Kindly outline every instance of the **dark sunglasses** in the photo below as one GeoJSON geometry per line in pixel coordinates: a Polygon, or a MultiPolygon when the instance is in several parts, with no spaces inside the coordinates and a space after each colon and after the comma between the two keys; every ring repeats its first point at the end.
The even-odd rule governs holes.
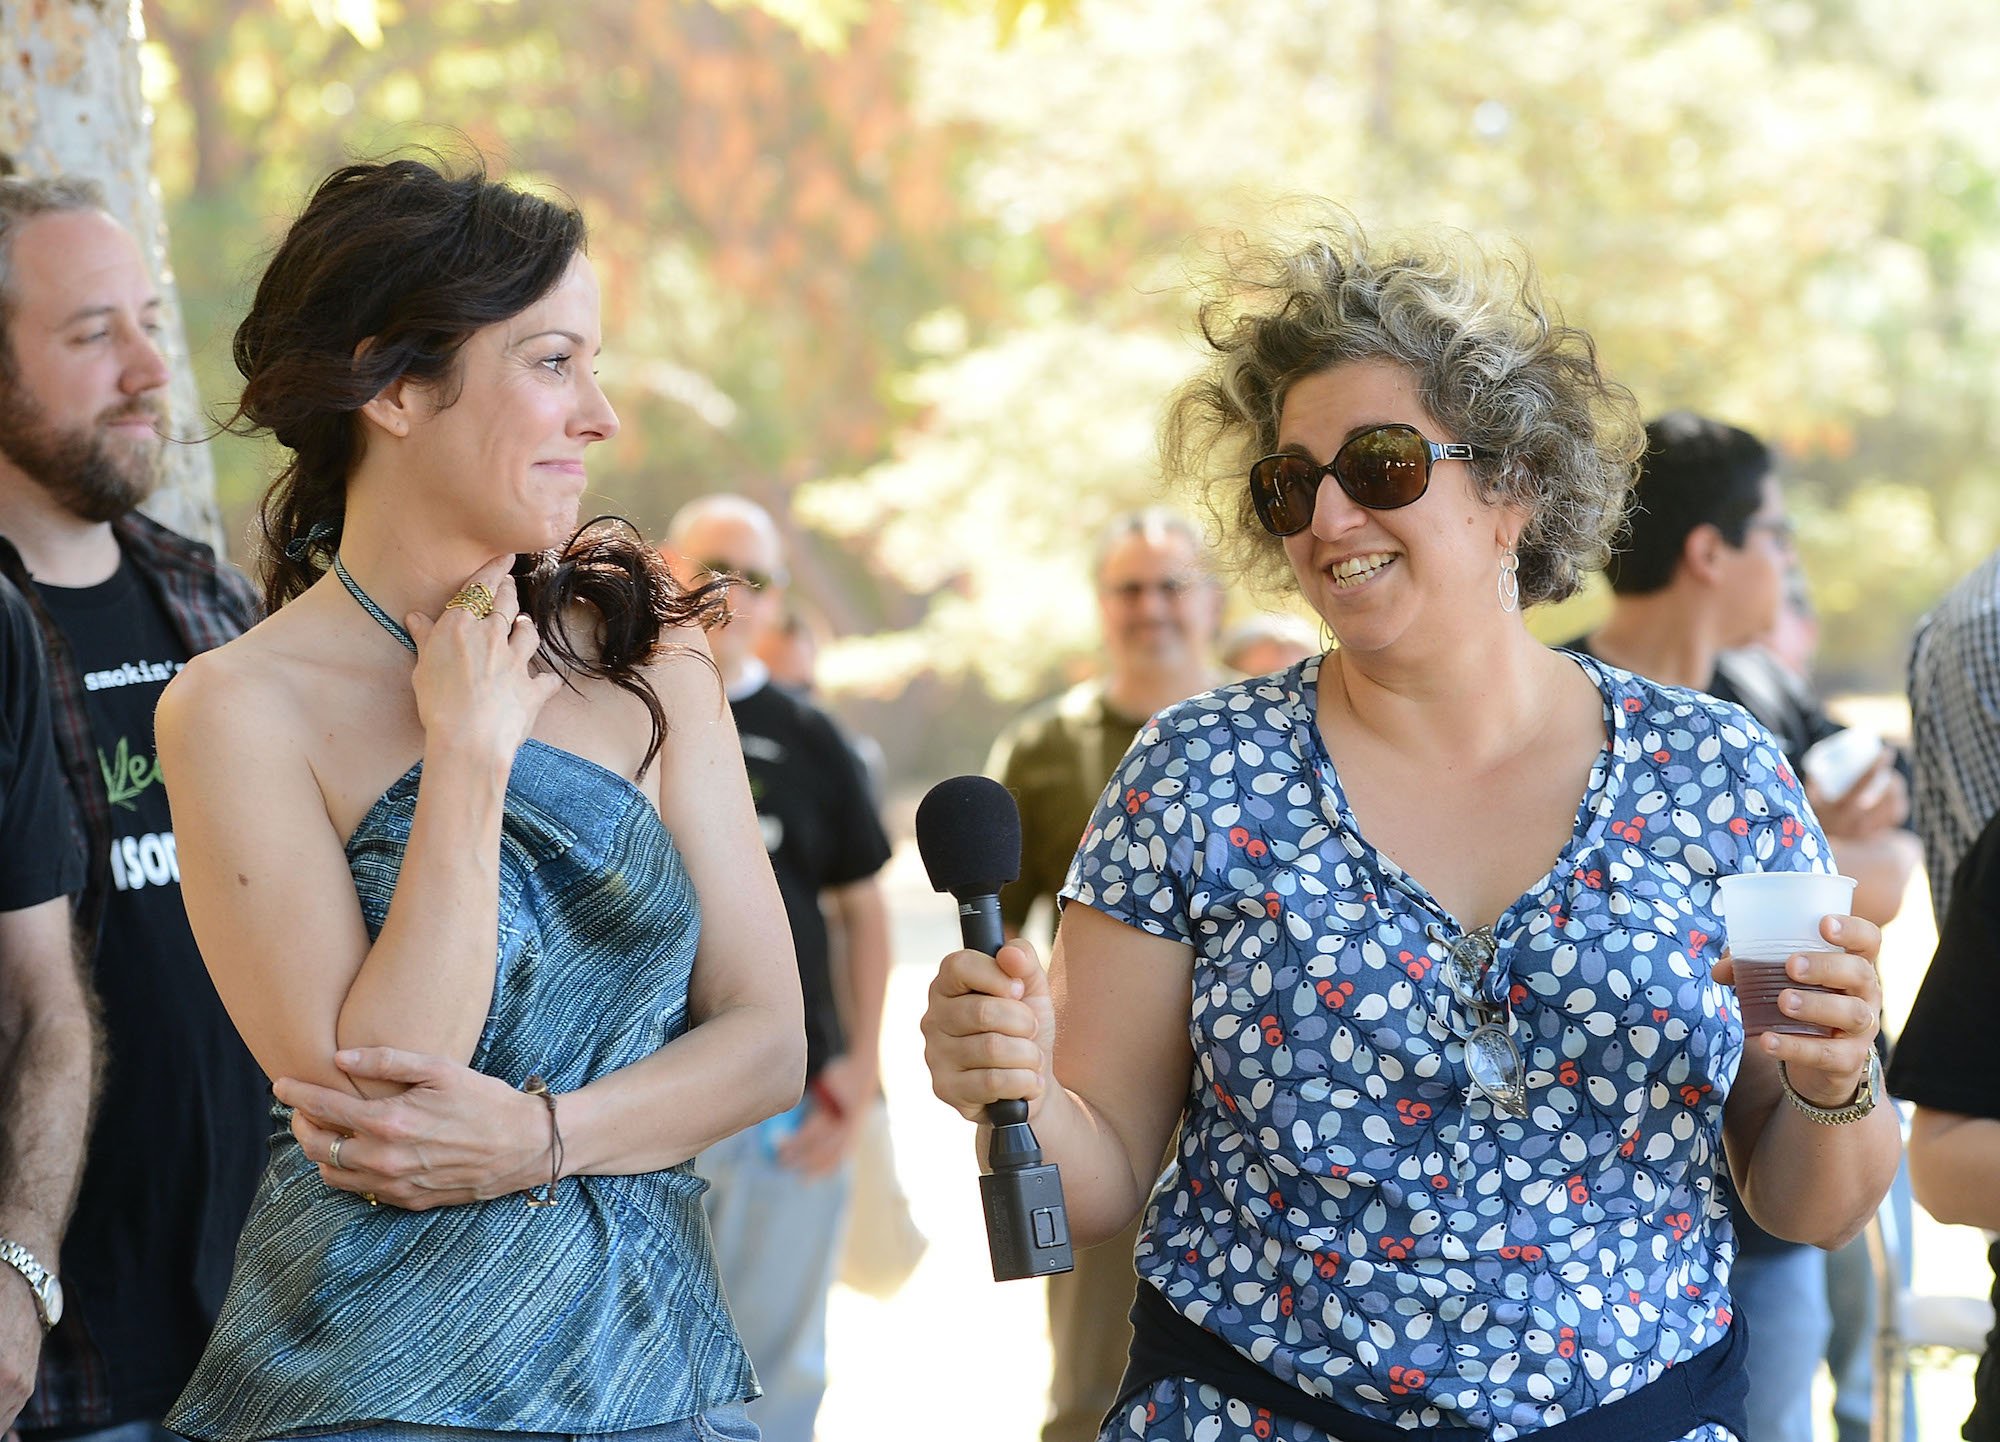
{"type": "Polygon", "coordinates": [[[762,591],[772,586],[784,584],[785,578],[781,573],[777,575],[751,568],[737,567],[718,559],[701,560],[695,564],[720,581],[740,581],[754,591],[762,591]]]}
{"type": "Polygon", "coordinates": [[[1480,454],[1468,443],[1432,443],[1412,426],[1397,423],[1372,427],[1349,438],[1324,466],[1297,452],[1271,455],[1256,461],[1248,473],[1252,500],[1261,524],[1275,536],[1291,536],[1311,524],[1321,480],[1330,474],[1349,498],[1367,509],[1388,510],[1409,506],[1426,493],[1433,464],[1440,460],[1473,460],[1480,454]]]}

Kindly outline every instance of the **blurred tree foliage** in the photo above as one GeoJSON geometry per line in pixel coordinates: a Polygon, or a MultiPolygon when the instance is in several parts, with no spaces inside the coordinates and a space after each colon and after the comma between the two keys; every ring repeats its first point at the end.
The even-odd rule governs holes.
{"type": "MultiPolygon", "coordinates": [[[[1993,404],[2000,387],[1999,131],[1989,121],[2000,70],[2000,15],[1976,0],[1909,6],[1872,0],[1654,0],[1609,7],[1571,0],[1485,5],[1456,0],[1301,0],[1282,6],[1216,6],[1204,0],[1084,0],[1067,26],[1024,29],[1008,47],[993,47],[977,19],[925,10],[917,31],[917,106],[926,123],[970,127],[982,138],[964,176],[970,203],[1011,232],[1038,236],[1049,278],[1017,325],[1096,328],[1075,343],[1107,360],[1133,349],[1118,338],[1186,335],[1185,238],[1208,227],[1257,229],[1285,196],[1311,192],[1340,200],[1377,228],[1445,223],[1525,247],[1571,320],[1589,328],[1648,413],[1688,405],[1749,425],[1782,447],[1826,630],[1823,664],[1831,681],[1896,685],[1912,619],[2000,535],[1993,404]]],[[[900,436],[897,457],[832,490],[823,524],[847,513],[895,572],[909,571],[899,530],[856,498],[867,492],[893,510],[915,471],[946,495],[980,484],[982,418],[967,404],[938,403],[930,426],[900,436]]],[[[1016,455],[1046,454],[1044,494],[1106,476],[1111,436],[1158,409],[1150,384],[1105,409],[1103,438],[1080,433],[1052,395],[1020,412],[1024,426],[1050,419],[1060,432],[1010,437],[1016,455]],[[1082,474],[1053,462],[1103,443],[1082,474]]],[[[959,584],[996,618],[1007,613],[1009,580],[1055,525],[1047,498],[1011,524],[959,584]]],[[[933,389],[990,371],[1011,355],[1032,366],[1034,351],[1010,335],[925,372],[933,389]]],[[[934,635],[962,630],[955,608],[931,617],[934,635]]],[[[1079,633],[1033,630],[1041,645],[1079,633]]],[[[1572,629],[1589,604],[1551,627],[1572,629]]]]}
{"type": "MultiPolygon", "coordinates": [[[[592,459],[601,502],[656,532],[679,502],[710,488],[739,489],[781,509],[799,481],[876,460],[910,409],[894,403],[892,380],[916,358],[905,334],[914,320],[948,302],[979,323],[1005,309],[1007,266],[959,198],[964,136],[954,124],[916,125],[910,113],[911,68],[903,7],[824,0],[769,0],[759,5],[580,0],[558,9],[492,0],[152,0],[148,7],[160,177],[170,200],[174,245],[211,404],[236,394],[227,345],[266,253],[316,181],[341,162],[421,142],[457,158],[476,148],[499,170],[562,190],[585,210],[606,301],[605,381],[625,425],[619,441],[592,459]]],[[[218,457],[224,499],[239,535],[270,467],[262,447],[224,442],[218,457]]],[[[824,578],[848,624],[874,623],[873,588],[838,572],[824,578]]]]}
{"type": "MultiPolygon", "coordinates": [[[[1280,7],[1193,0],[579,0],[559,10],[499,0],[150,0],[159,159],[193,337],[207,336],[205,394],[232,396],[225,342],[262,251],[313,180],[341,159],[454,128],[512,172],[563,187],[589,214],[607,299],[606,378],[627,430],[595,466],[607,503],[655,529],[680,499],[717,486],[787,505],[825,540],[804,546],[806,586],[841,626],[867,632],[831,655],[829,681],[884,694],[927,672],[1023,697],[1092,643],[1086,560],[1099,521],[1155,495],[1151,439],[1165,393],[1198,359],[1188,338],[1187,237],[1217,227],[1259,229],[1288,194],[1333,196],[1378,228],[1442,222],[1521,245],[1649,412],[1685,404],[1751,425],[1785,449],[1835,679],[1893,685],[1912,618],[2000,535],[1992,406],[2000,369],[2000,132],[1989,119],[2000,72],[2000,21],[1986,0],[1638,0],[1612,7],[1581,0],[1294,0],[1280,7]]],[[[219,456],[226,502],[244,517],[264,461],[231,448],[219,456]]]]}

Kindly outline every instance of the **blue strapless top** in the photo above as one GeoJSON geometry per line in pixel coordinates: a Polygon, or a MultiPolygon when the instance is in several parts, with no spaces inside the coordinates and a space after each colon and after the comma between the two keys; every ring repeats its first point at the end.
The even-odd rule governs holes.
{"type": "MultiPolygon", "coordinates": [[[[598,1433],[661,1425],[758,1392],[722,1297],[700,1196],[707,1188],[688,1164],[649,1174],[566,1178],[556,1206],[530,1210],[519,1195],[420,1213],[380,1206],[326,1187],[289,1132],[289,1111],[279,1106],[271,1156],[243,1232],[223,1313],[194,1377],[165,1423],[190,1437],[237,1442],[373,1420],[527,1432],[598,1433]]],[[[517,1087],[534,1072],[563,1094],[650,1055],[685,1030],[688,986],[699,933],[698,899],[673,842],[647,799],[626,779],[566,751],[530,739],[518,752],[509,780],[500,856],[498,964],[490,1012],[470,1065],[517,1087]]],[[[409,838],[422,762],[380,796],[345,847],[371,938],[383,925],[409,838]]]]}

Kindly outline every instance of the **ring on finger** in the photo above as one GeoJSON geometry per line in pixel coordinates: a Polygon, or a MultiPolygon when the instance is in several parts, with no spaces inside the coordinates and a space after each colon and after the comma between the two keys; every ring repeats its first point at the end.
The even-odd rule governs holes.
{"type": "Polygon", "coordinates": [[[340,1153],[346,1137],[340,1135],[330,1144],[328,1162],[335,1169],[343,1169],[344,1165],[340,1158],[340,1153]]]}
{"type": "Polygon", "coordinates": [[[484,620],[493,613],[495,602],[494,591],[482,582],[470,582],[461,588],[446,604],[445,609],[462,609],[472,613],[476,619],[484,620]]]}
{"type": "Polygon", "coordinates": [[[371,1207],[375,1207],[379,1205],[377,1197],[371,1192],[364,1191],[361,1195],[366,1203],[371,1207]]]}

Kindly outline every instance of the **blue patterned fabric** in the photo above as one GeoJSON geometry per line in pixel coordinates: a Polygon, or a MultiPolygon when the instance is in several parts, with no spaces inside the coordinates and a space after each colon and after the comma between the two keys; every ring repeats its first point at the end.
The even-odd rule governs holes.
{"type": "MultiPolygon", "coordinates": [[[[1194,950],[1190,1031],[1196,1064],[1174,1159],[1153,1190],[1136,1254],[1138,1273],[1180,1312],[1276,1375],[1350,1410],[1406,1428],[1466,1427],[1506,1442],[1628,1393],[1720,1339],[1731,1320],[1726,1277],[1735,1246],[1717,1183],[1722,1112],[1744,1045],[1734,994],[1708,977],[1720,948],[1714,877],[1740,870],[1827,870],[1825,842],[1776,743],[1741,709],[1576,657],[1603,693],[1607,736],[1562,856],[1499,918],[1484,997],[1509,1004],[1528,1083],[1528,1117],[1514,1120],[1468,1089],[1463,1040],[1474,1021],[1444,976],[1460,928],[1423,887],[1359,834],[1316,722],[1318,659],[1169,707],[1143,731],[1109,785],[1064,889],[1066,897],[1194,950]]],[[[1186,1380],[1158,1382],[1107,1423],[1105,1437],[1259,1442],[1319,1435],[1186,1380]]],[[[1704,1425],[1687,1442],[1719,1442],[1728,1430],[1704,1425]]]]}
{"type": "MultiPolygon", "coordinates": [[[[199,1370],[166,1423],[187,1436],[236,1442],[372,1420],[523,1432],[600,1433],[659,1425],[755,1395],[755,1384],[719,1291],[697,1177],[689,1164],[643,1175],[566,1178],[555,1206],[530,1210],[519,1195],[416,1214],[327,1188],[286,1129],[290,1117],[278,1107],[271,1160],[251,1209],[225,1308],[199,1370]]],[[[501,849],[498,965],[491,1009],[471,1065],[516,1086],[536,1072],[560,1095],[649,1055],[686,1030],[687,990],[700,926],[696,896],[673,842],[647,799],[626,780],[574,755],[531,739],[519,751],[510,777],[501,849]]],[[[348,842],[347,853],[371,937],[384,922],[414,815],[421,763],[381,796],[348,842]]]]}

